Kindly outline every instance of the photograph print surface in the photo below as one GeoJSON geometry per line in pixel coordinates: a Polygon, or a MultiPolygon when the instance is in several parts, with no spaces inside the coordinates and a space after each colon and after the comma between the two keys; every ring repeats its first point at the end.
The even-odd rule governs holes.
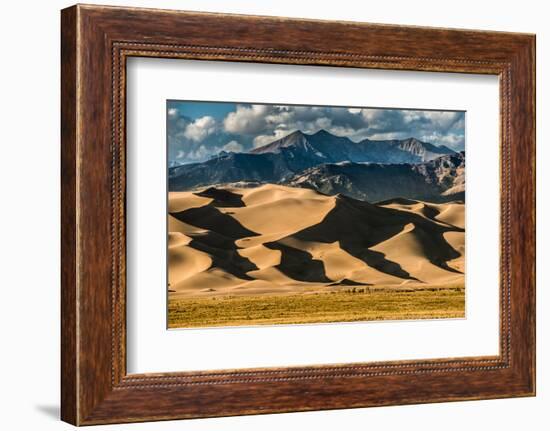
{"type": "Polygon", "coordinates": [[[292,324],[465,317],[465,112],[457,111],[259,104],[168,100],[167,105],[168,199],[168,328],[292,324]]]}

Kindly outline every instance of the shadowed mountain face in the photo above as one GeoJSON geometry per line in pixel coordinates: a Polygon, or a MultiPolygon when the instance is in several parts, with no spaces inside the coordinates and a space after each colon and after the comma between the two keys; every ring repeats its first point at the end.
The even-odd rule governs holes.
{"type": "Polygon", "coordinates": [[[464,164],[464,156],[444,146],[437,146],[414,139],[377,141],[367,139],[356,143],[345,137],[339,137],[323,130],[311,135],[297,131],[269,144],[246,153],[232,153],[222,152],[206,162],[173,167],[169,168],[169,191],[182,191],[222,184],[244,183],[249,186],[266,183],[285,184],[300,187],[308,187],[328,194],[343,193],[355,198],[372,200],[403,196],[416,199],[446,200],[439,195],[454,195],[464,191],[454,182],[459,164],[464,164]],[[444,171],[449,180],[439,181],[444,171]],[[365,183],[371,184],[369,191],[365,191],[365,183]],[[393,179],[394,185],[387,184],[389,178],[393,179]],[[445,164],[450,165],[449,169],[444,168],[445,164]]]}
{"type": "Polygon", "coordinates": [[[169,169],[169,191],[182,191],[204,186],[242,181],[277,182],[286,175],[291,175],[294,171],[290,170],[283,159],[274,154],[263,155],[243,153],[221,153],[207,162],[177,166],[169,169]]]}
{"type": "Polygon", "coordinates": [[[374,204],[340,195],[326,196],[312,190],[268,184],[260,187],[243,189],[234,188],[228,189],[210,188],[202,191],[170,193],[170,200],[177,201],[178,210],[169,214],[170,229],[169,254],[171,264],[169,272],[172,295],[199,295],[206,291],[221,294],[271,294],[329,289],[340,286],[373,285],[398,286],[405,283],[416,285],[463,283],[464,228],[454,222],[463,219],[464,205],[459,203],[431,204],[409,199],[394,199],[374,204]]]}
{"type": "Polygon", "coordinates": [[[452,155],[446,155],[422,164],[369,164],[351,163],[327,164],[309,169],[289,179],[285,184],[297,187],[307,187],[328,195],[343,194],[358,199],[374,202],[399,197],[436,202],[445,202],[455,200],[464,200],[464,179],[465,159],[463,153],[456,153],[452,155]]]}

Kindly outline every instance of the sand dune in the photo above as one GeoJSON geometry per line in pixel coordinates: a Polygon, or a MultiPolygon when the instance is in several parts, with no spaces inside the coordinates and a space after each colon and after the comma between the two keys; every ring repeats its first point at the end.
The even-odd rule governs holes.
{"type": "Polygon", "coordinates": [[[200,196],[194,193],[182,192],[170,192],[170,197],[168,203],[168,209],[169,213],[181,211],[186,210],[192,208],[201,207],[207,205],[214,200],[211,198],[200,196]]]}
{"type": "MultiPolygon", "coordinates": [[[[178,291],[184,281],[208,270],[212,264],[212,260],[207,254],[192,248],[186,245],[169,245],[169,260],[168,258],[170,284],[169,288],[173,291],[178,291]]],[[[171,236],[175,234],[170,234],[171,236]]]]}
{"type": "Polygon", "coordinates": [[[402,232],[387,240],[373,247],[373,250],[379,251],[385,254],[386,258],[395,262],[399,262],[402,268],[415,278],[426,283],[442,283],[454,281],[459,282],[463,276],[461,273],[449,274],[449,269],[444,267],[447,261],[452,259],[445,247],[438,247],[425,232],[411,223],[405,226],[402,232]],[[439,265],[435,262],[440,259],[439,265]],[[447,255],[447,259],[442,258],[447,255]]]}
{"type": "Polygon", "coordinates": [[[436,284],[459,284],[464,282],[464,205],[460,203],[437,204],[401,199],[372,204],[343,196],[326,196],[312,190],[268,184],[253,188],[210,188],[193,192],[169,193],[169,235],[168,242],[170,295],[175,297],[221,295],[284,294],[342,289],[357,285],[370,286],[399,286],[406,284],[421,288],[436,284]]]}
{"type": "Polygon", "coordinates": [[[463,204],[450,203],[442,210],[436,219],[445,223],[459,227],[463,229],[465,228],[465,208],[463,204]]]}
{"type": "Polygon", "coordinates": [[[455,269],[463,273],[465,272],[465,236],[463,232],[454,232],[450,231],[443,234],[445,239],[460,255],[460,256],[447,262],[450,267],[455,269]]]}

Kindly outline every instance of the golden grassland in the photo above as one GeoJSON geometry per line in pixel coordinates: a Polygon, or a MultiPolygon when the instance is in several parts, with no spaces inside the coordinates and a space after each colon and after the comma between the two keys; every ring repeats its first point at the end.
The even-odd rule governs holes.
{"type": "Polygon", "coordinates": [[[198,297],[181,299],[169,298],[168,328],[178,328],[255,325],[292,324],[415,319],[460,318],[465,316],[465,291],[463,285],[446,285],[420,288],[383,288],[361,287],[338,291],[289,295],[225,296],[198,297]]]}

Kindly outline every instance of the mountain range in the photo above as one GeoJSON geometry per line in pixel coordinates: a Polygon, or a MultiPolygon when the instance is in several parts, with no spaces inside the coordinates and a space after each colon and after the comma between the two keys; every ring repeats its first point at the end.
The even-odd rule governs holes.
{"type": "Polygon", "coordinates": [[[438,146],[412,138],[397,140],[364,140],[355,142],[345,137],[336,136],[323,129],[311,135],[298,131],[246,153],[221,152],[205,162],[169,167],[169,191],[185,191],[212,185],[237,184],[241,187],[255,186],[266,183],[272,183],[312,189],[330,195],[339,193],[355,198],[372,202],[397,197],[441,202],[464,199],[464,177],[465,157],[463,152],[458,153],[445,146],[438,146]]]}
{"type": "Polygon", "coordinates": [[[400,140],[375,140],[365,139],[359,142],[355,142],[346,137],[336,136],[323,129],[311,135],[296,131],[280,139],[251,151],[252,154],[281,154],[287,159],[298,157],[303,160],[310,160],[313,164],[339,162],[343,161],[381,163],[387,164],[392,163],[414,163],[425,162],[441,155],[455,153],[450,148],[443,146],[437,146],[412,138],[400,140]]]}
{"type": "Polygon", "coordinates": [[[397,197],[435,202],[464,201],[465,181],[464,173],[465,163],[464,152],[446,155],[421,164],[382,164],[376,163],[370,164],[346,162],[334,164],[326,164],[305,170],[286,181],[286,185],[309,188],[328,195],[343,194],[354,198],[371,202],[377,202],[397,197]]]}

